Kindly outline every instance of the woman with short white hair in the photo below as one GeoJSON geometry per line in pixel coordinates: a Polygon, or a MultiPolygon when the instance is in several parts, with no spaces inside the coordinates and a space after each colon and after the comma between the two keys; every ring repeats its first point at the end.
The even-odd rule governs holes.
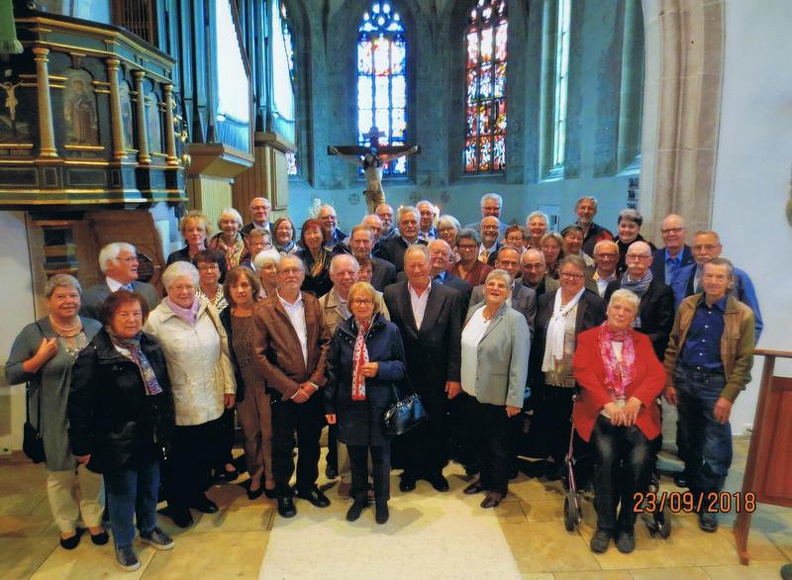
{"type": "Polygon", "coordinates": [[[262,285],[260,294],[261,298],[266,298],[275,294],[277,287],[277,269],[282,255],[275,248],[270,248],[259,253],[254,260],[255,270],[262,285]]]}
{"type": "Polygon", "coordinates": [[[193,522],[189,509],[194,508],[204,513],[214,513],[219,508],[203,493],[209,488],[211,467],[224,460],[219,444],[222,439],[222,422],[223,410],[234,408],[236,385],[226,334],[216,309],[206,301],[198,298],[196,292],[199,282],[199,274],[194,265],[184,262],[175,262],[166,269],[161,277],[168,296],[151,313],[143,330],[158,339],[163,350],[173,391],[176,423],[173,439],[173,446],[166,470],[166,490],[171,518],[179,527],[189,527],[193,522]]]}
{"type": "Polygon", "coordinates": [[[243,237],[240,231],[243,226],[243,219],[239,212],[233,208],[225,208],[221,213],[217,221],[220,232],[211,238],[209,242],[209,248],[221,251],[225,255],[226,268],[230,269],[239,265],[248,252],[244,242],[243,237]]]}

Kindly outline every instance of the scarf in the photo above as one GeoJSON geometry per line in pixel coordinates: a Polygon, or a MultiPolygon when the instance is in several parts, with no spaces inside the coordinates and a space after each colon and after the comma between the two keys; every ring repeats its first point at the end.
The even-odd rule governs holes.
{"type": "Polygon", "coordinates": [[[161,301],[165,304],[180,318],[191,325],[195,325],[197,319],[197,315],[199,304],[199,300],[197,295],[190,308],[183,308],[174,303],[169,297],[166,297],[161,301]]]}
{"type": "MultiPolygon", "coordinates": [[[[636,281],[631,281],[629,278],[628,273],[625,272],[620,283],[620,288],[629,290],[636,294],[641,299],[647,291],[649,286],[653,279],[653,272],[648,268],[647,271],[642,278],[636,281]]],[[[632,324],[632,328],[641,328],[640,307],[636,314],[636,316],[632,324]]]]}
{"type": "MultiPolygon", "coordinates": [[[[311,276],[316,277],[320,276],[322,272],[326,267],[328,262],[329,253],[323,248],[321,248],[316,258],[311,266],[309,266],[311,276]]],[[[313,257],[309,249],[306,252],[306,256],[310,257],[313,261],[313,257]]]]}
{"type": "Polygon", "coordinates": [[[366,393],[365,378],[362,373],[362,366],[369,362],[368,352],[365,342],[366,335],[371,325],[371,320],[365,321],[359,321],[355,320],[358,330],[353,352],[352,392],[352,401],[366,401],[366,393]]]}
{"type": "Polygon", "coordinates": [[[239,265],[243,256],[246,252],[246,248],[241,234],[237,233],[235,240],[230,246],[223,241],[221,233],[213,237],[209,243],[209,247],[223,252],[225,258],[227,270],[239,265]]]}
{"type": "Polygon", "coordinates": [[[546,343],[542,365],[542,372],[548,372],[554,370],[556,361],[562,360],[564,355],[565,317],[577,304],[585,291],[583,287],[564,308],[561,305],[561,288],[556,292],[552,317],[548,324],[546,335],[546,343]]]}
{"type": "Polygon", "coordinates": [[[147,357],[143,352],[140,343],[141,333],[139,332],[134,338],[122,338],[116,335],[109,327],[105,327],[114,345],[127,350],[131,353],[127,356],[139,367],[146,391],[146,395],[151,396],[159,394],[163,392],[162,388],[147,357]]]}
{"type": "Polygon", "coordinates": [[[600,349],[605,371],[605,384],[608,392],[613,402],[624,400],[626,387],[634,381],[636,377],[635,353],[634,342],[629,330],[617,331],[611,330],[606,320],[600,327],[599,334],[600,349]],[[612,342],[622,342],[621,361],[617,359],[612,342]]]}

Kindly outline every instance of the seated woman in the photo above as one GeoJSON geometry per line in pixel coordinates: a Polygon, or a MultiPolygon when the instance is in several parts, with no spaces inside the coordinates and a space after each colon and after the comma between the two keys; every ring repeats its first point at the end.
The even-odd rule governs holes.
{"type": "Polygon", "coordinates": [[[590,442],[595,454],[594,503],[597,514],[597,530],[589,544],[594,553],[606,552],[612,537],[621,553],[631,553],[635,547],[634,528],[636,518],[634,493],[645,491],[648,486],[653,465],[653,452],[651,442],[661,434],[660,414],[656,400],[664,386],[665,372],[654,351],[649,337],[630,328],[639,307],[640,299],[629,290],[621,289],[613,293],[607,308],[607,320],[600,326],[578,335],[578,345],[573,362],[573,373],[582,391],[573,411],[574,427],[582,439],[590,442]]]}
{"type": "Polygon", "coordinates": [[[272,433],[270,396],[265,390],[264,382],[256,370],[253,362],[252,339],[253,307],[259,299],[260,284],[253,271],[244,267],[237,267],[228,272],[225,283],[225,290],[230,306],[219,315],[227,334],[237,383],[236,409],[245,439],[244,446],[248,472],[250,477],[247,493],[249,500],[258,499],[264,492],[270,500],[275,498],[275,485],[272,467],[272,433]]]}
{"type": "Polygon", "coordinates": [[[225,259],[225,264],[228,269],[238,266],[243,261],[247,254],[247,248],[245,244],[240,230],[243,226],[242,217],[236,209],[232,208],[225,208],[221,213],[217,222],[220,232],[211,238],[208,244],[208,248],[217,250],[221,252],[225,259]]]}
{"type": "Polygon", "coordinates": [[[80,465],[72,454],[67,429],[67,404],[72,374],[72,366],[79,352],[90,342],[101,328],[101,323],[90,318],[79,317],[81,290],[79,282],[70,275],[58,274],[49,279],[45,287],[49,315],[25,326],[15,340],[5,366],[6,379],[9,384],[28,383],[31,418],[43,438],[47,476],[47,493],[52,514],[60,531],[60,544],[65,549],[73,549],[79,544],[81,531],[76,527],[79,519],[87,526],[94,544],[105,544],[109,538],[102,525],[102,515],[104,508],[104,493],[102,477],[80,465]]]}
{"type": "Polygon", "coordinates": [[[148,313],[148,302],[139,294],[120,289],[108,297],[102,307],[103,328],[80,354],[74,366],[68,407],[69,431],[73,450],[80,463],[104,475],[117,564],[125,570],[137,570],[141,564],[132,545],[137,524],[141,541],[159,550],[170,550],[174,544],[173,540],[157,526],[156,515],[160,477],[160,461],[167,452],[174,419],[172,394],[162,349],[154,338],[140,331],[148,313]]]}
{"type": "Polygon", "coordinates": [[[357,282],[349,290],[348,301],[352,316],[338,326],[330,345],[327,360],[327,372],[328,382],[325,388],[325,406],[327,423],[338,425],[338,439],[346,444],[351,462],[353,503],[346,516],[348,521],[356,521],[367,506],[368,470],[368,456],[370,451],[372,461],[375,502],[375,519],[378,524],[385,524],[389,518],[388,500],[390,493],[390,438],[385,435],[383,428],[383,414],[394,401],[392,383],[401,381],[405,375],[405,354],[400,332],[394,324],[387,321],[378,310],[375,289],[367,282],[357,282]]]}
{"type": "MultiPolygon", "coordinates": [[[[303,223],[297,256],[301,258],[305,265],[305,278],[301,290],[309,292],[320,298],[329,292],[332,287],[332,281],[329,275],[330,262],[335,252],[329,252],[324,247],[324,237],[321,220],[312,217],[303,223]]],[[[338,243],[336,247],[341,251],[338,243]]]]}
{"type": "Polygon", "coordinates": [[[275,249],[282,255],[291,254],[295,254],[299,248],[295,241],[295,227],[290,217],[285,217],[278,218],[274,224],[274,228],[275,249]]]}
{"type": "Polygon", "coordinates": [[[174,395],[175,421],[172,450],[166,466],[166,492],[171,519],[180,527],[189,527],[194,522],[188,508],[194,508],[204,513],[216,513],[218,506],[206,497],[205,492],[210,486],[210,469],[224,459],[221,449],[223,417],[224,409],[233,409],[235,402],[236,382],[230,359],[226,334],[215,308],[195,295],[199,279],[198,270],[190,263],[176,262],[167,268],[161,277],[168,296],[152,311],[143,329],[155,337],[162,346],[174,395]]]}
{"type": "Polygon", "coordinates": [[[470,418],[473,425],[472,439],[480,469],[480,479],[469,485],[463,493],[470,494],[486,491],[486,496],[481,504],[481,508],[493,508],[498,506],[508,492],[508,483],[513,461],[510,442],[509,418],[515,416],[522,410],[527,380],[530,344],[530,331],[524,316],[506,303],[511,296],[512,280],[507,271],[498,269],[488,274],[484,287],[484,302],[472,308],[462,333],[461,364],[461,381],[463,392],[459,395],[464,414],[470,418]]]}

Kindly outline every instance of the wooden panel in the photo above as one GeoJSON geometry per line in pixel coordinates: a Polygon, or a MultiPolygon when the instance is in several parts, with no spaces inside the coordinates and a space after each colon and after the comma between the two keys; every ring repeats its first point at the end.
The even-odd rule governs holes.
{"type": "Polygon", "coordinates": [[[768,390],[769,404],[762,437],[765,442],[766,453],[760,453],[757,459],[757,471],[760,476],[757,492],[761,502],[782,505],[792,505],[792,463],[786,460],[792,450],[792,422],[788,421],[792,414],[792,378],[773,376],[768,390]]]}

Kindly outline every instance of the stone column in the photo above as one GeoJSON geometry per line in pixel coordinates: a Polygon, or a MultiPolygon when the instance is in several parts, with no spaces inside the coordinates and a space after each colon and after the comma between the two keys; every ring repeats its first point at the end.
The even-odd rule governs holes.
{"type": "Polygon", "coordinates": [[[112,131],[114,147],[113,156],[115,160],[123,160],[126,156],[126,146],[122,121],[122,114],[118,78],[120,60],[116,58],[108,58],[106,61],[106,66],[110,92],[110,102],[112,125],[112,131]]]}
{"type": "Polygon", "coordinates": [[[151,157],[149,153],[149,145],[146,121],[145,94],[144,95],[143,80],[145,75],[144,71],[138,70],[132,71],[135,90],[137,93],[136,105],[138,137],[139,141],[138,146],[138,162],[142,165],[150,165],[151,161],[151,157]]]}
{"type": "Polygon", "coordinates": [[[38,110],[39,118],[40,158],[58,158],[55,141],[48,65],[48,59],[49,49],[41,47],[33,47],[32,50],[35,55],[37,84],[38,110]]]}

